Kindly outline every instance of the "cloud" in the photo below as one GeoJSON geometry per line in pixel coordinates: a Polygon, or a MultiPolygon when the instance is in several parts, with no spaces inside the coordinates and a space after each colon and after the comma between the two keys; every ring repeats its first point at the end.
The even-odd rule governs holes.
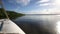
{"type": "Polygon", "coordinates": [[[41,6],[47,6],[51,4],[52,3],[48,2],[52,0],[41,0],[36,3],[37,5],[38,3],[38,7],[41,6]]]}
{"type": "Polygon", "coordinates": [[[49,0],[43,0],[39,1],[40,3],[43,2],[49,2],[49,0]]]}
{"type": "Polygon", "coordinates": [[[39,6],[49,6],[51,4],[49,3],[46,3],[42,4],[37,5],[39,6]]]}
{"type": "MultiPolygon", "coordinates": [[[[37,9],[39,10],[35,9],[37,10],[33,10],[26,12],[23,13],[28,14],[60,14],[60,1],[59,3],[60,0],[52,0],[50,3],[49,1],[51,0],[42,0],[37,2],[39,8],[41,5],[42,7],[45,6],[49,7],[50,6],[52,7],[47,9],[48,8],[44,8],[41,10],[37,9]],[[44,3],[45,2],[47,3],[44,3]]],[[[22,1],[21,0],[21,2],[22,2],[22,1]]],[[[26,1],[25,0],[25,2],[26,2],[26,1]]],[[[18,3],[19,3],[19,2],[18,1],[18,3]]],[[[24,3],[24,2],[23,1],[23,3],[24,3]]]]}
{"type": "Polygon", "coordinates": [[[5,0],[9,3],[15,3],[15,0],[5,0]]]}
{"type": "Polygon", "coordinates": [[[55,6],[53,7],[60,8],[60,0],[54,0],[54,2],[52,4],[55,6]]]}
{"type": "Polygon", "coordinates": [[[48,9],[38,10],[33,10],[25,13],[28,14],[60,14],[60,10],[56,8],[50,8],[52,9],[48,9]]]}
{"type": "Polygon", "coordinates": [[[48,10],[46,9],[42,10],[34,10],[26,12],[26,14],[50,14],[46,11],[48,10]]]}
{"type": "Polygon", "coordinates": [[[30,0],[16,0],[16,3],[21,4],[25,6],[29,4],[30,2],[30,0]]]}
{"type": "Polygon", "coordinates": [[[15,4],[17,4],[15,3],[20,4],[24,6],[28,5],[30,2],[30,0],[10,0],[7,2],[15,4]]]}
{"type": "Polygon", "coordinates": [[[53,9],[49,8],[54,11],[51,12],[53,13],[60,14],[60,0],[53,0],[51,7],[53,4],[53,9]]]}
{"type": "Polygon", "coordinates": [[[26,13],[31,14],[60,14],[60,0],[54,0],[50,2],[47,1],[50,1],[48,0],[42,0],[38,2],[37,1],[38,4],[38,8],[40,6],[44,7],[42,6],[47,6],[47,7],[51,6],[51,8],[47,9],[46,7],[44,10],[44,8],[41,10],[33,10],[26,13]],[[43,3],[46,2],[47,2],[49,3],[43,3]],[[41,3],[42,3],[42,4],[41,5],[41,3]]]}
{"type": "MultiPolygon", "coordinates": [[[[38,9],[34,10],[33,10],[26,12],[23,13],[28,14],[60,14],[60,0],[40,0],[36,2],[37,6],[40,8],[40,10],[36,10],[38,9]],[[40,6],[41,7],[43,7],[44,6],[44,8],[41,10],[40,6]],[[49,9],[48,9],[45,7],[46,5],[49,9]],[[49,8],[50,7],[52,8],[49,8]]],[[[24,6],[27,6],[29,4],[31,0],[15,0],[15,2],[24,6]]],[[[16,11],[18,9],[17,7],[16,11]]],[[[11,1],[12,1],[13,0],[11,0],[11,1]]]]}

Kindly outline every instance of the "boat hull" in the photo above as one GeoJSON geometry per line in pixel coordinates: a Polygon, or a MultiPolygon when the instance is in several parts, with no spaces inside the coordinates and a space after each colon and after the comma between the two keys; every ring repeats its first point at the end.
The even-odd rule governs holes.
{"type": "Polygon", "coordinates": [[[1,19],[0,22],[0,34],[3,34],[1,33],[6,34],[25,34],[22,29],[18,27],[15,23],[8,19],[1,19]]]}

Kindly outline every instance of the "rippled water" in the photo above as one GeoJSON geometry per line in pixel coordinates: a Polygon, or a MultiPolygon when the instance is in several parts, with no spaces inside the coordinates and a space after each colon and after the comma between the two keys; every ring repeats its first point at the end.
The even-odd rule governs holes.
{"type": "Polygon", "coordinates": [[[20,26],[24,31],[25,32],[27,33],[25,34],[60,34],[60,15],[25,15],[25,16],[17,18],[18,19],[14,20],[18,26],[20,26]]]}

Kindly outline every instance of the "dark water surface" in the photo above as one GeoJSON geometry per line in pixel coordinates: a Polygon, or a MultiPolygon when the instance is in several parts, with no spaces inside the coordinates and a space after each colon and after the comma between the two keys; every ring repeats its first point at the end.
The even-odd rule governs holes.
{"type": "Polygon", "coordinates": [[[23,31],[27,34],[60,34],[60,30],[59,32],[60,28],[59,29],[60,25],[60,15],[27,15],[20,17],[13,21],[23,30],[25,30],[23,31]]]}

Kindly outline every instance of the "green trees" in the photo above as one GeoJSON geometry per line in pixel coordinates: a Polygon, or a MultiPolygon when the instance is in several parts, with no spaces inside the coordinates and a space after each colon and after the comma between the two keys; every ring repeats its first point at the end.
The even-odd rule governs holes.
{"type": "Polygon", "coordinates": [[[4,11],[3,13],[3,8],[0,8],[0,19],[6,18],[4,11]]]}
{"type": "MultiPolygon", "coordinates": [[[[10,19],[15,19],[15,18],[23,16],[24,14],[19,13],[12,11],[6,11],[10,19]]],[[[0,19],[2,19],[6,18],[6,16],[4,12],[3,8],[0,8],[0,19]]]]}

